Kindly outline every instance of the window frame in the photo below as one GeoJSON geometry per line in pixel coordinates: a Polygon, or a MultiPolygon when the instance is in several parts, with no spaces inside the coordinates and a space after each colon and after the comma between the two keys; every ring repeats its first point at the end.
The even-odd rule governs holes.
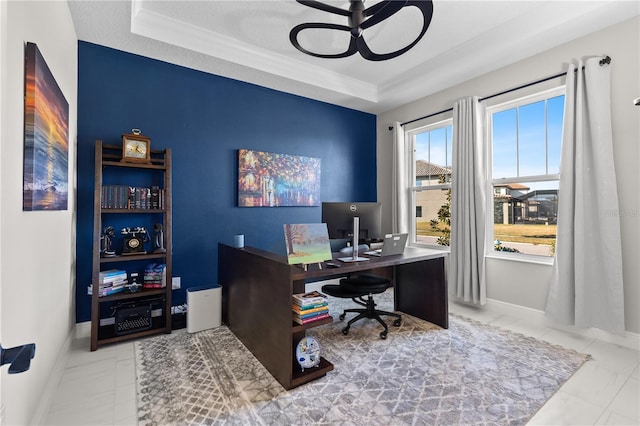
{"type": "Polygon", "coordinates": [[[451,139],[452,143],[451,162],[453,167],[453,116],[452,112],[446,112],[436,117],[432,117],[415,122],[410,125],[405,126],[404,133],[409,167],[407,167],[408,179],[410,183],[407,187],[410,197],[409,216],[408,220],[409,226],[409,240],[411,245],[428,248],[450,251],[450,246],[444,246],[436,244],[431,244],[422,242],[418,242],[416,213],[417,209],[416,196],[419,192],[451,189],[451,182],[443,184],[438,184],[426,186],[418,186],[416,182],[416,177],[415,138],[417,134],[431,131],[444,127],[451,126],[451,139]]]}
{"type": "MultiPolygon", "coordinates": [[[[516,183],[523,183],[560,181],[560,172],[556,173],[494,179],[492,175],[493,171],[493,122],[492,118],[495,113],[545,100],[559,96],[565,96],[566,102],[566,87],[565,82],[527,94],[513,95],[506,99],[502,97],[502,101],[498,100],[485,103],[485,123],[486,159],[486,208],[485,243],[485,257],[492,257],[502,259],[527,261],[536,263],[553,264],[555,256],[550,256],[522,253],[503,252],[494,250],[494,185],[516,183]]],[[[562,132],[564,132],[564,121],[562,132]]]]}

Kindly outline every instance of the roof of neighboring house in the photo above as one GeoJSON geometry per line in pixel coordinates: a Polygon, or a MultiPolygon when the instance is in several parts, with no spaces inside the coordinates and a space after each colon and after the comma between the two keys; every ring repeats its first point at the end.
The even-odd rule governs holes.
{"type": "Polygon", "coordinates": [[[506,184],[494,184],[494,187],[505,187],[511,190],[528,190],[531,188],[530,187],[517,183],[508,183],[506,184]]]}
{"type": "Polygon", "coordinates": [[[520,200],[525,200],[534,196],[545,195],[553,195],[557,196],[559,192],[559,190],[555,189],[545,189],[543,190],[535,190],[525,194],[524,194],[514,198],[516,198],[520,200]]]}
{"type": "Polygon", "coordinates": [[[451,167],[445,167],[422,160],[416,160],[416,177],[438,176],[441,175],[451,175],[451,167]]]}

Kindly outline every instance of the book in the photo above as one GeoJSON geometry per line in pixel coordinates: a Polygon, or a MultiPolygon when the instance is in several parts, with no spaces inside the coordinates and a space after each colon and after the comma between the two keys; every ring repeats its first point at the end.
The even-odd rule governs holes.
{"type": "Polygon", "coordinates": [[[154,289],[163,288],[163,285],[158,283],[150,283],[146,282],[141,286],[145,289],[154,289]]]}
{"type": "MultiPolygon", "coordinates": [[[[111,286],[103,288],[99,288],[98,292],[98,296],[101,297],[121,292],[126,288],[125,283],[117,286],[111,286]]],[[[93,285],[88,285],[87,290],[87,294],[91,296],[93,293],[93,285]]]]}
{"type": "Polygon", "coordinates": [[[112,185],[108,184],[102,186],[101,195],[101,208],[108,209],[124,209],[133,208],[130,205],[130,191],[134,188],[123,185],[112,185]]]}
{"type": "Polygon", "coordinates": [[[118,285],[120,286],[104,288],[99,290],[99,295],[100,297],[115,294],[121,292],[125,289],[125,285],[118,285]]]}
{"type": "Polygon", "coordinates": [[[126,275],[126,271],[117,269],[110,269],[108,270],[100,271],[99,274],[100,277],[108,277],[118,275],[122,275],[120,274],[125,273],[126,275]]]}
{"type": "Polygon", "coordinates": [[[153,264],[148,264],[145,268],[143,280],[143,288],[164,288],[166,285],[166,264],[159,264],[151,263],[153,264]]]}
{"type": "Polygon", "coordinates": [[[123,270],[112,269],[108,270],[99,272],[99,284],[107,284],[116,282],[120,280],[127,280],[127,272],[123,270]]]}
{"type": "Polygon", "coordinates": [[[303,315],[306,314],[315,312],[328,311],[328,303],[324,302],[326,303],[311,305],[307,306],[309,307],[301,308],[300,306],[296,305],[292,305],[292,309],[294,313],[303,315]]]}
{"type": "Polygon", "coordinates": [[[322,315],[327,314],[329,313],[328,309],[322,311],[307,313],[308,314],[294,315],[294,317],[300,318],[304,320],[305,319],[311,318],[322,315]]]}
{"type": "Polygon", "coordinates": [[[120,281],[126,281],[127,279],[126,273],[125,275],[99,279],[98,282],[101,285],[111,285],[120,281]]]}
{"type": "Polygon", "coordinates": [[[303,305],[292,303],[292,307],[296,307],[298,309],[309,309],[317,307],[327,306],[329,304],[328,303],[327,299],[323,300],[323,301],[315,303],[307,303],[303,305]]]}
{"type": "Polygon", "coordinates": [[[136,188],[134,187],[128,187],[128,191],[129,191],[128,195],[128,199],[127,208],[130,209],[134,209],[135,207],[135,196],[136,188]]]}
{"type": "Polygon", "coordinates": [[[298,305],[304,308],[305,307],[316,304],[319,304],[327,301],[327,297],[321,293],[317,291],[313,291],[311,292],[301,293],[293,295],[293,300],[294,304],[298,305]]]}
{"type": "Polygon", "coordinates": [[[99,283],[99,287],[102,288],[112,287],[115,286],[128,283],[128,279],[124,278],[122,278],[112,281],[103,283],[99,283]]]}
{"type": "Polygon", "coordinates": [[[159,209],[160,207],[160,190],[158,186],[152,186],[150,192],[150,196],[151,204],[150,208],[155,209],[159,209]]]}
{"type": "Polygon", "coordinates": [[[329,313],[326,313],[319,315],[309,318],[306,319],[298,318],[294,316],[293,320],[297,323],[302,325],[321,320],[329,317],[329,313]]]}

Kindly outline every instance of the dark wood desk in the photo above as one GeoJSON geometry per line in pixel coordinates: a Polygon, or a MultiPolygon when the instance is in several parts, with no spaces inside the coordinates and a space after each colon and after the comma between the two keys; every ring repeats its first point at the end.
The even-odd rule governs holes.
{"type": "Polygon", "coordinates": [[[332,322],[332,318],[305,325],[297,325],[292,318],[292,294],[305,292],[305,285],[308,280],[329,279],[360,271],[370,271],[390,276],[394,285],[395,309],[428,321],[448,329],[448,299],[444,263],[447,253],[443,251],[407,247],[403,255],[383,257],[372,257],[369,261],[353,263],[342,263],[340,268],[320,268],[316,265],[309,265],[307,272],[300,265],[289,265],[286,257],[249,247],[238,249],[219,243],[218,252],[218,278],[223,294],[223,321],[230,329],[279,382],[287,390],[323,376],[333,369],[333,365],[323,358],[319,367],[301,372],[299,366],[295,361],[295,348],[299,340],[304,337],[306,329],[332,322]]]}

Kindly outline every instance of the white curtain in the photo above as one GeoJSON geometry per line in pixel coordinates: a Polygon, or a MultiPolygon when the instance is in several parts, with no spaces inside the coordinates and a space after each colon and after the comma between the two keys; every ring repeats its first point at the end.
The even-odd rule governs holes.
{"type": "Polygon", "coordinates": [[[577,66],[571,64],[567,72],[563,142],[561,160],[556,253],[546,311],[548,315],[566,324],[574,324],[580,327],[594,327],[614,333],[622,333],[624,329],[624,305],[620,226],[616,180],[613,157],[610,109],[610,65],[600,65],[600,58],[590,58],[584,64],[580,61],[577,66]]]}
{"type": "Polygon", "coordinates": [[[393,129],[393,177],[392,188],[392,227],[394,233],[407,233],[409,228],[409,210],[408,187],[407,182],[409,170],[408,151],[405,146],[405,139],[404,130],[400,122],[395,122],[393,129]]]}
{"type": "Polygon", "coordinates": [[[477,97],[469,97],[456,102],[453,109],[453,162],[451,212],[451,248],[450,281],[456,290],[456,296],[464,301],[483,305],[486,301],[485,256],[485,182],[486,178],[483,140],[484,114],[477,97]]]}

